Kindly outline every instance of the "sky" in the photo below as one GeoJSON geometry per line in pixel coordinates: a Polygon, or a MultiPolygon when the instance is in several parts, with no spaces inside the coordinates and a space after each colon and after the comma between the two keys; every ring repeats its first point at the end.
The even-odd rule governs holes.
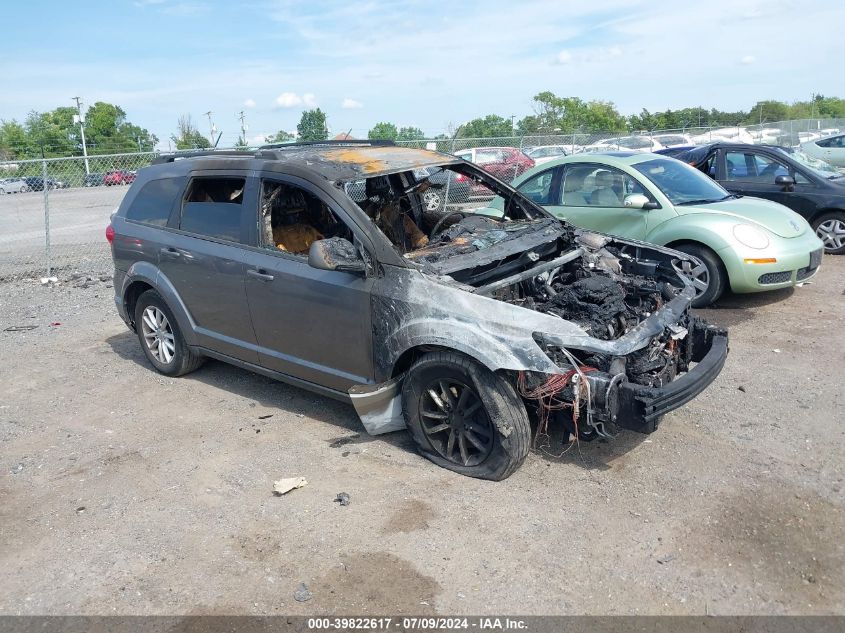
{"type": "Polygon", "coordinates": [[[845,97],[842,63],[845,58],[845,2],[839,0],[711,0],[697,3],[665,0],[467,0],[435,3],[430,0],[111,0],[107,2],[30,0],[2,3],[3,52],[0,58],[0,119],[23,119],[30,110],[42,111],[72,104],[76,95],[89,105],[101,100],[122,106],[130,121],[157,134],[164,149],[180,115],[189,114],[204,134],[209,132],[208,110],[221,137],[220,146],[232,146],[240,134],[239,112],[243,111],[251,143],[279,130],[294,131],[303,109],[318,106],[327,113],[331,134],[349,131],[360,138],[378,121],[418,127],[431,136],[486,113],[520,117],[533,113],[531,97],[540,92],[612,101],[623,114],[698,106],[747,111],[760,99],[807,100],[814,93],[845,97]]]}

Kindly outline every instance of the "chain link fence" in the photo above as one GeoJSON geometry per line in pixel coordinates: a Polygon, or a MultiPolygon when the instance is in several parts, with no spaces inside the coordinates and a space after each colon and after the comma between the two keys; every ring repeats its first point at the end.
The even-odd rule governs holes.
{"type": "MultiPolygon", "coordinates": [[[[111,212],[117,208],[139,169],[149,165],[158,154],[154,152],[0,162],[0,281],[73,274],[105,274],[111,271],[110,252],[104,234],[111,212]]],[[[540,164],[563,154],[624,150],[651,151],[662,147],[723,141],[794,146],[845,130],[845,119],[810,119],[730,127],[690,128],[633,133],[584,133],[533,135],[492,138],[462,138],[458,136],[400,142],[404,146],[432,149],[460,156],[480,165],[508,183],[535,163],[540,164]]],[[[492,197],[491,191],[451,172],[431,175],[431,181],[438,184],[423,195],[428,211],[437,212],[484,207],[492,197]]]]}

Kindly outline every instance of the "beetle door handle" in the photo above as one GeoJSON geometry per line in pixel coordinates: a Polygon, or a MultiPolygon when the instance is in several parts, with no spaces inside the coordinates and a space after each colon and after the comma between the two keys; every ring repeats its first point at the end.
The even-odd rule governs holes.
{"type": "Polygon", "coordinates": [[[248,269],[247,274],[251,276],[259,279],[263,281],[270,281],[274,280],[274,276],[265,272],[263,269],[248,269]]]}
{"type": "Polygon", "coordinates": [[[181,257],[181,253],[175,248],[170,247],[168,248],[160,248],[160,254],[169,257],[174,258],[181,257]]]}

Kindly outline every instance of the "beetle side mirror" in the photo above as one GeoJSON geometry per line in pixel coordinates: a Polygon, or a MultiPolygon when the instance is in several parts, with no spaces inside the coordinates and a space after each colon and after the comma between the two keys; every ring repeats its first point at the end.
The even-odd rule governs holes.
{"type": "Polygon", "coordinates": [[[646,195],[636,193],[625,196],[623,203],[624,207],[629,208],[645,210],[650,210],[658,207],[657,203],[650,201],[646,195]]]}
{"type": "Polygon", "coordinates": [[[777,175],[774,182],[776,186],[780,186],[786,191],[794,191],[795,180],[792,176],[784,175],[777,175]]]}
{"type": "Polygon", "coordinates": [[[315,269],[324,270],[330,270],[355,273],[366,273],[366,265],[353,244],[346,239],[335,237],[312,242],[309,251],[308,264],[315,269]]]}

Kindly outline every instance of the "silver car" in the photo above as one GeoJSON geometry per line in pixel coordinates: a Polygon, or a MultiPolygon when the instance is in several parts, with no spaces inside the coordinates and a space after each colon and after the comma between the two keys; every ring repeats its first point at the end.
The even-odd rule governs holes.
{"type": "Polygon", "coordinates": [[[15,193],[24,193],[30,191],[30,188],[24,180],[20,178],[8,178],[6,179],[0,179],[0,195],[15,193]]]}
{"type": "Polygon", "coordinates": [[[801,149],[809,156],[826,162],[839,168],[845,168],[845,133],[835,135],[809,141],[801,145],[801,149]]]}

